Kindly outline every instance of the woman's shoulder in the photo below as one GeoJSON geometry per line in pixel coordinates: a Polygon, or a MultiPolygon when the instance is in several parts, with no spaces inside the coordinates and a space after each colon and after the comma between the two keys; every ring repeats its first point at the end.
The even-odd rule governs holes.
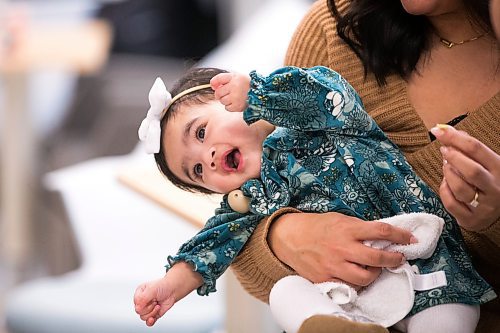
{"type": "MultiPolygon", "coordinates": [[[[330,13],[329,5],[328,4],[329,0],[317,0],[311,5],[311,9],[310,12],[315,13],[323,12],[327,12],[330,13]]],[[[342,14],[347,10],[352,1],[353,0],[334,0],[337,10],[342,14]]]]}
{"type": "MultiPolygon", "coordinates": [[[[350,81],[363,78],[364,74],[362,64],[354,53],[342,39],[338,36],[337,31],[336,20],[330,11],[327,0],[318,0],[313,4],[296,29],[288,48],[285,60],[285,65],[290,65],[300,67],[312,67],[320,65],[331,68],[338,72],[350,81]]],[[[336,2],[338,8],[341,13],[347,9],[348,1],[341,0],[336,2]]]]}
{"type": "MultiPolygon", "coordinates": [[[[328,0],[316,0],[311,6],[311,7],[303,19],[303,25],[307,25],[309,27],[315,26],[320,28],[324,33],[332,31],[336,33],[336,20],[333,15],[330,9],[328,4],[328,0]]],[[[341,15],[345,14],[348,9],[351,2],[350,0],[335,0],[335,5],[338,11],[341,15]]],[[[300,28],[297,30],[301,30],[300,28]]]]}
{"type": "MultiPolygon", "coordinates": [[[[427,136],[427,131],[411,106],[406,93],[406,82],[397,75],[390,75],[385,86],[379,86],[373,74],[369,73],[365,74],[365,69],[360,59],[337,34],[336,21],[329,9],[327,0],[318,0],[313,5],[296,30],[288,49],[285,64],[300,67],[313,67],[319,65],[333,69],[352,85],[361,98],[366,110],[389,136],[405,149],[412,151],[428,143],[427,136]],[[416,143],[414,135],[417,131],[420,135],[416,143]],[[409,141],[411,145],[407,147],[409,141]],[[409,135],[412,139],[408,140],[409,135]]],[[[348,10],[351,1],[345,0],[336,0],[336,6],[341,14],[348,10]]]]}
{"type": "MultiPolygon", "coordinates": [[[[328,0],[318,0],[312,4],[311,7],[302,20],[295,33],[299,33],[303,36],[321,36],[324,38],[329,37],[331,42],[333,41],[332,37],[338,37],[336,29],[337,27],[337,21],[330,9],[328,4],[328,0]]],[[[348,1],[344,0],[335,2],[340,13],[342,14],[348,9],[348,1]]]]}
{"type": "Polygon", "coordinates": [[[295,30],[293,37],[288,47],[286,56],[284,61],[285,65],[291,65],[299,67],[312,67],[316,65],[321,65],[329,67],[329,48],[331,44],[329,37],[335,34],[335,21],[329,11],[327,4],[327,0],[319,0],[312,4],[310,9],[303,18],[295,30]]]}

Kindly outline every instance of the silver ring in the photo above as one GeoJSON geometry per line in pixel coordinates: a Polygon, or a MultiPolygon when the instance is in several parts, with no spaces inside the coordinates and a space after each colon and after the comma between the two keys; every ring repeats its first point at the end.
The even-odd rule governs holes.
{"type": "Polygon", "coordinates": [[[479,204],[478,199],[479,194],[478,193],[477,189],[476,188],[475,193],[473,200],[468,204],[471,206],[475,208],[478,207],[479,204]]]}

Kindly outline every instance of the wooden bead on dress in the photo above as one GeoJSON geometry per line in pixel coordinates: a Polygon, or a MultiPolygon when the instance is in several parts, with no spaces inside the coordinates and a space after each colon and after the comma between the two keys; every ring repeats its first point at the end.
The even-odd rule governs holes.
{"type": "Polygon", "coordinates": [[[244,214],[248,212],[249,210],[250,199],[248,197],[244,196],[243,192],[240,190],[232,190],[228,195],[228,202],[230,207],[236,212],[244,214]]]}

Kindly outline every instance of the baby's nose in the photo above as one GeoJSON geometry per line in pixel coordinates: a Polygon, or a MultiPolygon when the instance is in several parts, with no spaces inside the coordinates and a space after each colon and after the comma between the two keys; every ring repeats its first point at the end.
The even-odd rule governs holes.
{"type": "Polygon", "coordinates": [[[207,164],[211,169],[215,169],[216,168],[215,159],[215,147],[214,149],[213,147],[209,149],[209,158],[207,162],[207,164]]]}

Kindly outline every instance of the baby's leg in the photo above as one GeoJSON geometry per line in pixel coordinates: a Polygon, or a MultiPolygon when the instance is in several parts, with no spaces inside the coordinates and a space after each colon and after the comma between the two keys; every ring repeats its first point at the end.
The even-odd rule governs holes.
{"type": "Polygon", "coordinates": [[[457,303],[451,303],[434,306],[424,310],[416,314],[397,323],[394,327],[400,331],[409,333],[432,332],[474,333],[476,327],[478,322],[480,313],[479,306],[468,305],[457,303]]]}
{"type": "Polygon", "coordinates": [[[288,276],[278,281],[271,290],[270,297],[270,307],[274,317],[279,325],[288,333],[296,333],[305,320],[314,315],[332,315],[349,319],[362,321],[365,318],[353,318],[344,312],[341,307],[320,292],[319,288],[306,279],[299,276],[288,276]]]}

